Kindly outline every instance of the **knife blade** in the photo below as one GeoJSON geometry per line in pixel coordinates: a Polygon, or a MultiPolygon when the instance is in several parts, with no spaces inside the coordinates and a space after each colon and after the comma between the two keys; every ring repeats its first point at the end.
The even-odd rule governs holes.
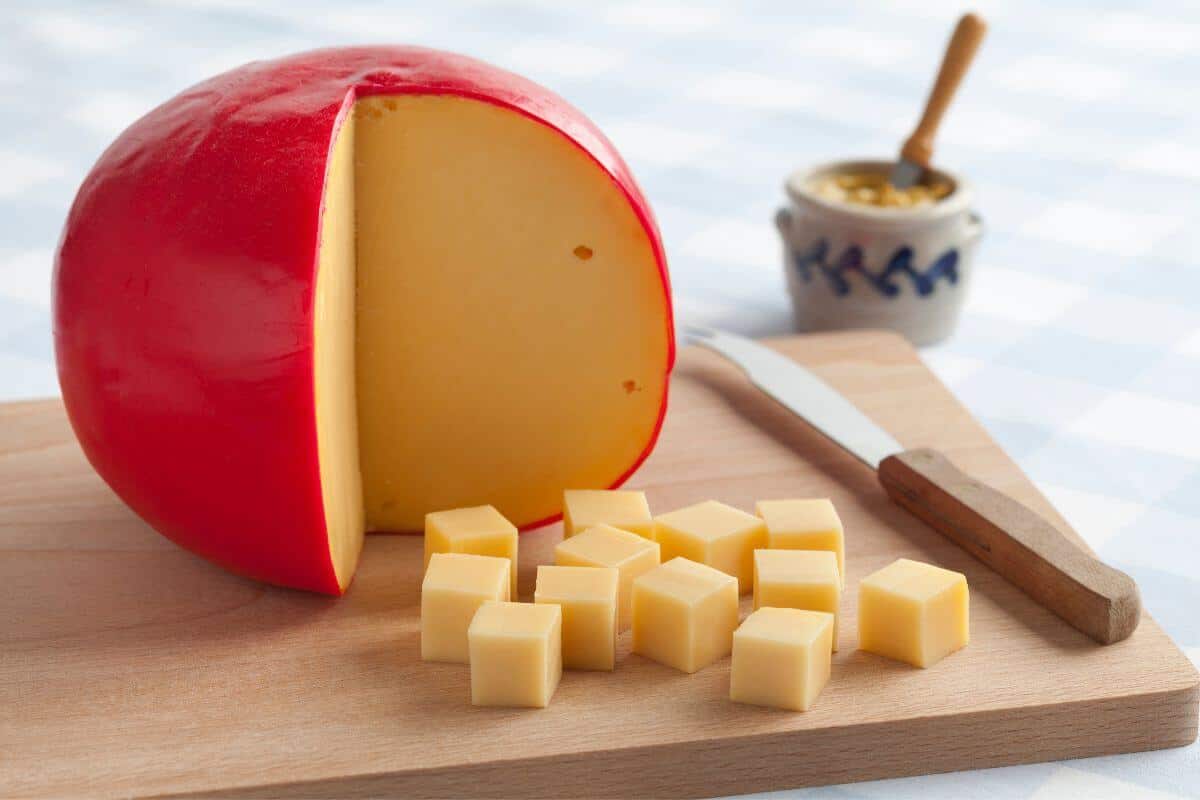
{"type": "Polygon", "coordinates": [[[740,366],[754,385],[873,469],[877,469],[885,457],[904,450],[899,442],[818,377],[785,356],[758,343],[740,336],[698,326],[687,326],[683,331],[687,341],[714,351],[740,366]]]}
{"type": "Polygon", "coordinates": [[[944,455],[929,448],[907,450],[890,434],[812,372],[771,348],[737,335],[700,326],[688,326],[683,329],[684,341],[714,351],[740,367],[755,386],[874,470],[892,500],[976,557],[1065,621],[1103,645],[1130,637],[1140,620],[1141,604],[1137,586],[1128,575],[1103,563],[1034,511],[962,472],[944,455]]]}

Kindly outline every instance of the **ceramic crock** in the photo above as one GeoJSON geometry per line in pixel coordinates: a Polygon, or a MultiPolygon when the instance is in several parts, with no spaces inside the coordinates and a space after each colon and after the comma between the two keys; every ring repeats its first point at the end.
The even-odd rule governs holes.
{"type": "Polygon", "coordinates": [[[894,162],[875,160],[850,160],[830,163],[793,173],[785,184],[790,203],[776,213],[776,223],[783,238],[785,273],[799,331],[857,328],[884,328],[899,332],[917,345],[933,344],[949,336],[957,322],[970,281],[975,252],[983,230],[981,219],[971,208],[973,196],[970,184],[956,174],[934,169],[934,179],[949,183],[952,191],[940,201],[921,207],[901,209],[846,203],[821,197],[814,188],[825,177],[836,174],[888,174],[894,162]]]}

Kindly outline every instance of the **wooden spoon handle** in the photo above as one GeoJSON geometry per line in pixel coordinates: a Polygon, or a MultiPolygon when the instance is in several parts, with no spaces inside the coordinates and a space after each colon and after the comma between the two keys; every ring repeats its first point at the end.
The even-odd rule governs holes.
{"type": "Polygon", "coordinates": [[[976,14],[968,13],[960,19],[947,46],[935,83],[928,98],[922,115],[915,130],[902,147],[900,155],[904,159],[928,168],[932,155],[933,141],[943,116],[974,57],[986,32],[986,23],[976,14]]]}
{"type": "Polygon", "coordinates": [[[1104,645],[1130,637],[1139,622],[1141,605],[1137,585],[1128,575],[1101,562],[1032,510],[1001,493],[969,477],[936,450],[916,449],[889,456],[881,462],[878,472],[880,483],[894,501],[968,551],[1066,622],[1104,645]]]}

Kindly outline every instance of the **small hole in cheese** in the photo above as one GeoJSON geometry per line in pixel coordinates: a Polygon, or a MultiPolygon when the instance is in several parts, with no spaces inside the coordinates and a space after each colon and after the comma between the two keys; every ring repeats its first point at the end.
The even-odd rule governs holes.
{"type": "Polygon", "coordinates": [[[593,250],[589,247],[585,245],[580,245],[573,249],[574,256],[582,260],[588,260],[592,258],[593,254],[593,250]]]}
{"type": "Polygon", "coordinates": [[[631,394],[636,391],[640,391],[641,389],[640,385],[633,379],[628,379],[622,382],[622,387],[626,393],[631,394]]]}

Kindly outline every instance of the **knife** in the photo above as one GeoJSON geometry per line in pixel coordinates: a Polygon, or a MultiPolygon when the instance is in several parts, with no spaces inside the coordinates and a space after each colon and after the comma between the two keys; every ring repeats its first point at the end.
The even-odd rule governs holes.
{"type": "Polygon", "coordinates": [[[879,482],[892,500],[966,550],[1069,624],[1104,645],[1128,638],[1139,623],[1141,606],[1137,585],[1127,574],[1104,564],[1031,509],[963,473],[945,456],[932,448],[907,449],[812,372],[768,347],[740,336],[697,326],[685,327],[684,340],[718,353],[741,368],[755,386],[878,473],[879,482]]]}

